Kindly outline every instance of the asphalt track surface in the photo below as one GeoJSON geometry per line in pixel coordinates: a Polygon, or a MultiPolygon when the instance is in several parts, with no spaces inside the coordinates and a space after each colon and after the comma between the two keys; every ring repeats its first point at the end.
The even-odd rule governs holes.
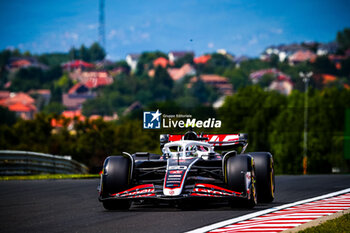
{"type": "Polygon", "coordinates": [[[97,199],[97,191],[98,179],[80,180],[49,180],[27,181],[0,181],[0,232],[110,232],[165,232],[169,233],[176,232],[184,232],[221,221],[277,206],[341,190],[350,187],[350,175],[312,175],[308,176],[276,176],[276,197],[274,202],[270,204],[260,204],[252,210],[240,209],[230,209],[226,204],[214,203],[202,203],[192,210],[184,210],[168,205],[133,205],[129,211],[106,211],[97,199]]]}

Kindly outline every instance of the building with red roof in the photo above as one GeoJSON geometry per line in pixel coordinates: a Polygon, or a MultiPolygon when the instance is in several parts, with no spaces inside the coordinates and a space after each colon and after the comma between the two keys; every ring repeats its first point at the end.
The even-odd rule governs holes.
{"type": "Polygon", "coordinates": [[[95,93],[90,91],[90,90],[86,85],[81,83],[77,83],[66,93],[62,95],[62,102],[65,107],[69,110],[72,111],[76,111],[82,109],[82,105],[86,100],[95,98],[96,94],[95,93]]]}
{"type": "Polygon", "coordinates": [[[8,107],[9,110],[15,112],[17,116],[21,117],[22,119],[27,120],[33,119],[34,115],[37,110],[35,106],[31,104],[26,104],[26,105],[22,103],[18,102],[10,105],[8,107]]]}
{"type": "Polygon", "coordinates": [[[95,66],[94,64],[85,62],[86,61],[80,60],[74,60],[63,64],[62,67],[62,68],[66,70],[81,69],[87,69],[94,68],[95,66]]]}
{"type": "Polygon", "coordinates": [[[8,91],[0,91],[0,100],[9,98],[10,96],[10,92],[8,91]]]}
{"type": "Polygon", "coordinates": [[[34,104],[35,102],[35,100],[27,94],[22,92],[18,92],[20,93],[10,93],[10,94],[5,100],[6,105],[9,105],[17,103],[21,103],[26,105],[29,104],[34,104]]]}
{"type": "Polygon", "coordinates": [[[89,91],[89,88],[85,85],[82,83],[78,83],[76,84],[68,90],[68,94],[76,94],[85,93],[89,91]]]}
{"type": "MultiPolygon", "coordinates": [[[[200,76],[200,78],[201,80],[208,85],[215,87],[221,94],[226,95],[232,95],[233,91],[233,87],[231,83],[229,82],[228,78],[214,74],[204,74],[200,76]]],[[[190,79],[189,87],[190,87],[196,82],[198,81],[198,77],[194,77],[190,79]]]]}
{"type": "Polygon", "coordinates": [[[167,59],[163,57],[160,57],[156,59],[153,62],[153,66],[155,67],[160,66],[164,68],[165,68],[169,65],[173,65],[173,62],[172,62],[167,59]]]}
{"type": "Polygon", "coordinates": [[[22,103],[18,102],[19,103],[16,103],[8,105],[8,109],[11,111],[18,112],[29,112],[33,110],[34,111],[36,111],[36,107],[33,105],[26,105],[22,103]]]}
{"type": "Polygon", "coordinates": [[[253,72],[249,75],[250,78],[254,84],[258,83],[263,76],[268,74],[273,75],[274,79],[268,88],[268,90],[273,90],[278,92],[282,94],[289,95],[292,91],[294,86],[291,80],[290,76],[278,70],[278,69],[273,68],[271,69],[264,69],[253,72]]]}
{"type": "Polygon", "coordinates": [[[37,59],[33,57],[12,57],[9,59],[9,63],[8,68],[11,70],[9,71],[14,71],[23,68],[36,67],[45,70],[49,69],[48,68],[47,66],[41,63],[39,63],[37,59]]]}
{"type": "Polygon", "coordinates": [[[48,89],[37,89],[35,90],[31,90],[27,93],[29,94],[33,96],[33,95],[38,97],[37,101],[39,100],[41,102],[45,105],[49,104],[51,97],[51,91],[48,89]]]}
{"type": "Polygon", "coordinates": [[[63,111],[61,115],[66,118],[70,119],[74,119],[75,118],[79,120],[79,121],[83,121],[85,120],[85,116],[82,114],[81,110],[72,111],[66,110],[67,111],[63,111]]]}
{"type": "Polygon", "coordinates": [[[321,75],[322,77],[322,83],[325,85],[333,82],[337,80],[337,77],[333,75],[329,74],[323,74],[321,75]]]}
{"type": "Polygon", "coordinates": [[[272,81],[269,87],[268,86],[268,90],[272,91],[276,91],[282,94],[287,95],[291,94],[294,85],[293,84],[290,80],[279,79],[275,79],[277,80],[272,81]]]}
{"type": "Polygon", "coordinates": [[[82,114],[81,110],[72,111],[68,110],[64,111],[63,111],[60,117],[51,119],[51,126],[55,128],[59,128],[64,126],[64,125],[68,127],[69,129],[73,129],[74,124],[74,120],[81,121],[85,121],[86,117],[82,114]]]}
{"type": "Polygon", "coordinates": [[[72,72],[70,72],[69,77],[75,81],[77,81],[85,85],[90,89],[108,85],[112,84],[114,80],[113,79],[108,73],[107,71],[86,71],[76,70],[72,72]]]}
{"type": "Polygon", "coordinates": [[[194,58],[194,63],[197,64],[205,64],[211,59],[211,55],[202,55],[202,56],[194,58]]]}
{"type": "Polygon", "coordinates": [[[317,56],[316,54],[309,50],[298,50],[298,51],[294,53],[290,56],[288,58],[289,63],[292,65],[302,62],[308,61],[313,62],[316,60],[317,56]]]}
{"type": "Polygon", "coordinates": [[[4,98],[0,99],[0,105],[6,107],[11,111],[15,112],[17,116],[27,120],[33,118],[35,113],[37,112],[37,109],[35,105],[35,100],[27,94],[22,92],[18,93],[10,93],[8,96],[7,93],[3,93],[4,98]]]}
{"type": "Polygon", "coordinates": [[[17,60],[11,63],[12,68],[22,68],[29,67],[31,64],[31,62],[25,59],[19,59],[21,60],[17,60]]]}
{"type": "Polygon", "coordinates": [[[105,86],[109,85],[113,83],[113,78],[109,76],[107,72],[105,71],[93,71],[89,72],[83,72],[81,76],[81,81],[89,88],[96,88],[101,86],[105,86]]]}
{"type": "Polygon", "coordinates": [[[250,78],[254,84],[258,83],[262,76],[267,75],[265,74],[270,74],[276,77],[276,79],[280,80],[281,81],[285,80],[289,81],[291,80],[290,76],[282,72],[277,69],[273,68],[269,69],[264,69],[253,72],[249,75],[250,78]]]}
{"type": "Polygon", "coordinates": [[[183,77],[188,76],[194,75],[196,74],[196,70],[189,64],[185,64],[180,68],[168,68],[167,70],[171,78],[175,81],[181,80],[183,77]]]}

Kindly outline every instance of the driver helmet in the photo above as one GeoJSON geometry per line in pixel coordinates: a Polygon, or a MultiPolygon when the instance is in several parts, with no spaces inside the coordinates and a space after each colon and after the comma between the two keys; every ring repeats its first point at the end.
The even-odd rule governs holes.
{"type": "Polygon", "coordinates": [[[183,139],[186,140],[196,140],[198,138],[197,134],[193,131],[190,131],[186,132],[183,139]]]}

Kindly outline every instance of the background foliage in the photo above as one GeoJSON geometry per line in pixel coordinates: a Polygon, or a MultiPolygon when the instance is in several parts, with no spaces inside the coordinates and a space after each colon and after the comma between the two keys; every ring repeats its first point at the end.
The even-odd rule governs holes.
{"type": "MultiPolygon", "coordinates": [[[[206,132],[219,133],[245,132],[249,134],[249,151],[270,151],[274,154],[277,173],[302,174],[304,114],[304,100],[306,93],[309,97],[308,138],[308,172],[313,173],[330,173],[334,167],[349,172],[350,164],[344,157],[345,128],[346,124],[345,111],[350,108],[350,91],[345,88],[350,85],[350,58],[342,59],[338,66],[326,56],[320,56],[313,62],[302,62],[292,66],[286,61],[279,61],[278,56],[271,56],[269,60],[252,59],[237,61],[231,57],[216,53],[210,54],[211,58],[206,64],[194,64],[193,55],[189,54],[175,62],[175,67],[180,67],[186,63],[193,65],[197,76],[201,74],[215,74],[227,77],[234,87],[234,95],[226,97],[223,106],[217,109],[212,107],[220,95],[216,89],[200,80],[189,85],[192,76],[186,76],[180,81],[173,81],[165,68],[153,66],[154,59],[168,56],[160,51],[142,53],[135,72],[131,72],[125,61],[118,61],[105,66],[106,70],[121,69],[125,71],[113,76],[114,81],[112,85],[92,90],[97,93],[97,98],[85,102],[83,106],[83,115],[88,116],[97,114],[102,116],[119,114],[119,121],[105,122],[101,119],[93,121],[86,120],[82,122],[75,119],[75,125],[63,118],[63,127],[56,129],[52,128],[50,123],[53,118],[60,119],[60,114],[64,109],[61,96],[74,85],[67,72],[63,72],[60,65],[72,59],[81,59],[92,62],[104,60],[106,54],[99,44],[95,43],[88,47],[82,46],[78,49],[73,48],[67,53],[59,53],[32,55],[28,52],[22,53],[18,50],[5,50],[0,53],[0,87],[4,88],[4,84],[11,80],[10,91],[18,92],[46,88],[51,90],[51,100],[33,120],[26,121],[18,119],[8,109],[0,107],[0,149],[25,150],[65,155],[72,155],[74,159],[87,164],[94,172],[101,165],[106,156],[123,152],[147,151],[160,153],[158,139],[160,133],[185,133],[185,129],[142,130],[142,111],[159,109],[164,114],[189,114],[195,118],[204,120],[211,118],[222,120],[222,129],[207,129],[206,132]],[[275,77],[265,74],[257,84],[253,85],[249,76],[252,72],[268,68],[275,68],[290,76],[295,90],[287,96],[266,89],[275,77]],[[34,57],[47,66],[45,70],[35,67],[20,69],[14,72],[9,72],[8,65],[12,57],[34,57]],[[299,75],[300,71],[305,72],[312,71],[315,75],[310,81],[310,88],[305,94],[304,85],[299,75]],[[329,74],[338,77],[334,82],[326,83],[320,78],[322,74],[329,74]],[[140,106],[135,111],[125,111],[131,105],[136,103],[140,106]],[[154,75],[149,74],[149,70],[154,70],[154,75]]],[[[350,29],[345,29],[337,34],[336,41],[340,45],[336,55],[343,56],[350,48],[350,29]]],[[[204,129],[194,129],[200,132],[204,129]]]]}

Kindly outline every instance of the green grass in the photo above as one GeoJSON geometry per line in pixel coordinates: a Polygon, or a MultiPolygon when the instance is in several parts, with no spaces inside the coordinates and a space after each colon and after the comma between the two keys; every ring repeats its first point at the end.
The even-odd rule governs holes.
{"type": "Polygon", "coordinates": [[[308,228],[297,233],[346,233],[350,232],[350,213],[349,213],[335,219],[329,220],[320,225],[314,227],[308,228]]]}
{"type": "Polygon", "coordinates": [[[36,175],[32,175],[14,176],[0,176],[0,180],[34,180],[53,179],[78,179],[93,178],[97,178],[100,176],[97,174],[40,174],[36,175]]]}

